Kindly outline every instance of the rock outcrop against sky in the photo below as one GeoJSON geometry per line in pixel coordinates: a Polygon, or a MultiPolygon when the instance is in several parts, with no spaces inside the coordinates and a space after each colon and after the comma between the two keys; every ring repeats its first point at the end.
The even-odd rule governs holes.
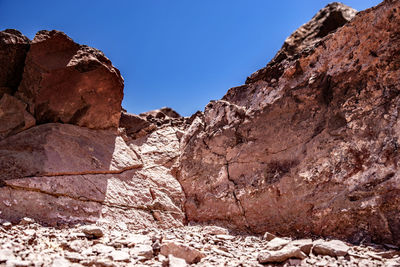
{"type": "Polygon", "coordinates": [[[60,31],[39,31],[32,42],[16,30],[0,31],[0,195],[0,264],[23,266],[37,265],[69,266],[73,262],[89,266],[102,266],[138,264],[172,266],[233,264],[247,266],[275,263],[312,265],[317,264],[352,264],[389,265],[398,262],[400,239],[400,198],[399,153],[400,121],[398,117],[400,102],[400,2],[387,0],[376,7],[357,13],[354,9],[338,3],[328,5],[291,35],[267,66],[250,75],[243,86],[231,88],[221,100],[211,101],[203,111],[184,118],[168,107],[136,115],[122,110],[123,79],[118,71],[100,50],[76,43],[60,31]],[[21,247],[35,245],[29,254],[20,253],[25,250],[10,244],[18,238],[21,247]],[[45,258],[38,257],[45,251],[45,258]]]}
{"type": "MultiPolygon", "coordinates": [[[[251,76],[246,85],[230,89],[223,100],[211,102],[189,128],[183,141],[178,178],[186,194],[186,213],[189,220],[205,222],[214,221],[228,226],[259,233],[269,230],[283,235],[337,237],[354,242],[368,241],[400,244],[400,180],[398,162],[399,121],[398,117],[400,65],[399,57],[400,1],[386,1],[379,6],[359,13],[348,23],[332,32],[316,43],[312,42],[298,53],[281,60],[274,61],[265,68],[251,76]]],[[[345,10],[342,5],[336,5],[338,12],[353,13],[352,9],[345,10]]],[[[322,11],[318,14],[332,14],[332,5],[327,7],[331,12],[322,11]]]]}

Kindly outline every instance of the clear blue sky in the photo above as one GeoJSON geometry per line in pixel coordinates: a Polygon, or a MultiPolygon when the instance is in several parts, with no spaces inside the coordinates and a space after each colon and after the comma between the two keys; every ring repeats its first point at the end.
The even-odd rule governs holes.
{"type": "MultiPolygon", "coordinates": [[[[168,106],[187,116],[198,110],[202,110],[209,100],[221,98],[229,88],[243,84],[248,75],[267,64],[281,46],[286,37],[301,25],[306,22],[321,8],[331,1],[323,0],[196,0],[71,0],[64,1],[51,0],[0,0],[0,24],[2,29],[11,28],[17,29],[32,39],[37,31],[57,29],[65,32],[78,43],[90,45],[103,51],[120,70],[125,80],[125,93],[123,107],[133,114],[168,106]]],[[[358,10],[362,10],[378,4],[380,0],[344,0],[342,2],[358,10]]]]}

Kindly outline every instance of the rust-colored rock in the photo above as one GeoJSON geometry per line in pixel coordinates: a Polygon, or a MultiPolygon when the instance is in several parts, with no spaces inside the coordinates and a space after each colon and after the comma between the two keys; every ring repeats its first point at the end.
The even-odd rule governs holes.
{"type": "Polygon", "coordinates": [[[400,78],[400,1],[385,1],[378,6],[359,13],[348,23],[301,52],[266,67],[262,73],[243,86],[231,89],[223,99],[209,104],[204,113],[197,116],[182,138],[180,164],[178,178],[186,194],[186,213],[189,221],[213,222],[239,229],[260,233],[267,231],[280,235],[311,236],[332,236],[354,242],[369,241],[380,243],[400,244],[400,218],[399,133],[400,122],[398,118],[400,78]]]}
{"type": "Polygon", "coordinates": [[[58,31],[39,31],[32,42],[26,60],[23,79],[16,95],[29,105],[29,110],[35,117],[38,123],[59,122],[73,124],[95,129],[118,128],[121,109],[121,103],[123,96],[123,80],[119,72],[100,51],[90,47],[76,43],[63,33],[58,31]]]}
{"type": "Polygon", "coordinates": [[[279,64],[282,60],[295,56],[301,53],[306,53],[326,36],[329,34],[334,32],[348,22],[355,16],[357,12],[356,10],[341,3],[335,2],[329,4],[318,12],[310,21],[300,27],[286,39],[281,49],[277,53],[271,62],[268,63],[267,67],[260,69],[247,78],[246,84],[254,82],[260,79],[269,80],[275,79],[284,71],[285,67],[279,64]]]}
{"type": "Polygon", "coordinates": [[[0,140],[29,128],[35,125],[35,120],[31,114],[26,111],[26,104],[14,97],[4,93],[2,97],[0,97],[0,140]]]}
{"type": "Polygon", "coordinates": [[[0,32],[0,99],[5,92],[11,95],[14,94],[18,87],[22,78],[22,77],[26,55],[29,48],[30,40],[18,31],[13,29],[8,29],[0,32]]]}
{"type": "Polygon", "coordinates": [[[286,39],[281,49],[277,54],[277,57],[282,57],[284,52],[285,57],[293,56],[306,49],[314,45],[327,35],[333,32],[351,20],[356,15],[357,11],[354,9],[341,3],[335,2],[329,4],[318,12],[310,21],[300,27],[286,39]]]}

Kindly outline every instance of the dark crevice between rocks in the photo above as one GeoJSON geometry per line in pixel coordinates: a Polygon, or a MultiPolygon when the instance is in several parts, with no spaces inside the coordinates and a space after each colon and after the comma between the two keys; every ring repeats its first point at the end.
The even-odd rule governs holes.
{"type": "Polygon", "coordinates": [[[229,172],[229,164],[228,162],[224,165],[226,166],[227,176],[228,180],[233,184],[234,188],[232,191],[232,196],[233,196],[238,207],[240,211],[245,222],[245,226],[247,231],[252,233],[251,228],[246,216],[246,212],[240,200],[237,196],[236,193],[237,183],[232,179],[231,178],[229,172]]]}
{"type": "Polygon", "coordinates": [[[272,184],[278,182],[285,174],[289,173],[291,169],[295,167],[299,164],[299,160],[283,160],[279,161],[275,160],[276,161],[272,161],[267,164],[267,168],[265,172],[265,182],[268,184],[272,184]]]}
{"type": "Polygon", "coordinates": [[[329,75],[323,75],[319,86],[321,89],[323,102],[324,102],[328,107],[333,98],[333,91],[331,83],[331,76],[329,75]]]}
{"type": "MultiPolygon", "coordinates": [[[[180,181],[179,176],[179,170],[177,166],[178,165],[175,165],[171,167],[171,174],[179,184],[181,188],[184,195],[184,199],[181,204],[181,208],[182,212],[184,215],[184,220],[183,224],[186,225],[187,225],[189,221],[186,210],[186,206],[187,198],[188,200],[187,194],[185,191],[185,189],[180,181]]],[[[153,198],[153,195],[152,196],[153,198]]]]}
{"type": "Polygon", "coordinates": [[[330,14],[323,22],[316,36],[318,38],[322,38],[341,27],[348,22],[343,16],[342,12],[338,11],[334,11],[330,13],[330,14]]]}
{"type": "Polygon", "coordinates": [[[36,119],[36,123],[39,124],[44,124],[50,122],[63,123],[61,120],[61,119],[56,112],[51,111],[48,106],[49,106],[49,102],[48,101],[44,103],[42,103],[40,104],[35,107],[34,114],[33,114],[36,119]]]}
{"type": "Polygon", "coordinates": [[[84,117],[90,108],[92,106],[87,104],[81,108],[76,111],[71,118],[68,123],[71,124],[78,124],[78,123],[82,117],[84,117]]]}
{"type": "MultiPolygon", "coordinates": [[[[61,176],[82,175],[94,175],[115,174],[121,174],[127,171],[133,170],[135,169],[139,169],[143,167],[143,164],[137,164],[139,165],[134,165],[118,170],[106,170],[102,171],[96,170],[92,171],[76,172],[71,172],[51,173],[37,173],[30,175],[25,176],[16,178],[16,179],[21,178],[43,177],[52,177],[61,176]]],[[[9,179],[7,180],[11,180],[13,179],[9,179]]]]}

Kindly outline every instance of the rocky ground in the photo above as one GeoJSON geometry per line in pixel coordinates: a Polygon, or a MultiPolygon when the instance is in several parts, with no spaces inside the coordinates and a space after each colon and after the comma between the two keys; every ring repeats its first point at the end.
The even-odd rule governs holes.
{"type": "Polygon", "coordinates": [[[198,266],[260,266],[264,264],[270,266],[400,266],[400,252],[398,247],[372,244],[350,245],[338,240],[307,239],[295,240],[285,237],[280,238],[268,233],[263,236],[245,235],[236,234],[218,226],[205,226],[195,225],[165,230],[153,229],[147,229],[129,232],[122,222],[119,226],[119,230],[111,230],[92,225],[80,225],[56,228],[42,226],[31,219],[25,217],[17,226],[5,221],[0,228],[0,266],[52,266],[56,267],[69,266],[186,266],[190,264],[198,266]]]}

